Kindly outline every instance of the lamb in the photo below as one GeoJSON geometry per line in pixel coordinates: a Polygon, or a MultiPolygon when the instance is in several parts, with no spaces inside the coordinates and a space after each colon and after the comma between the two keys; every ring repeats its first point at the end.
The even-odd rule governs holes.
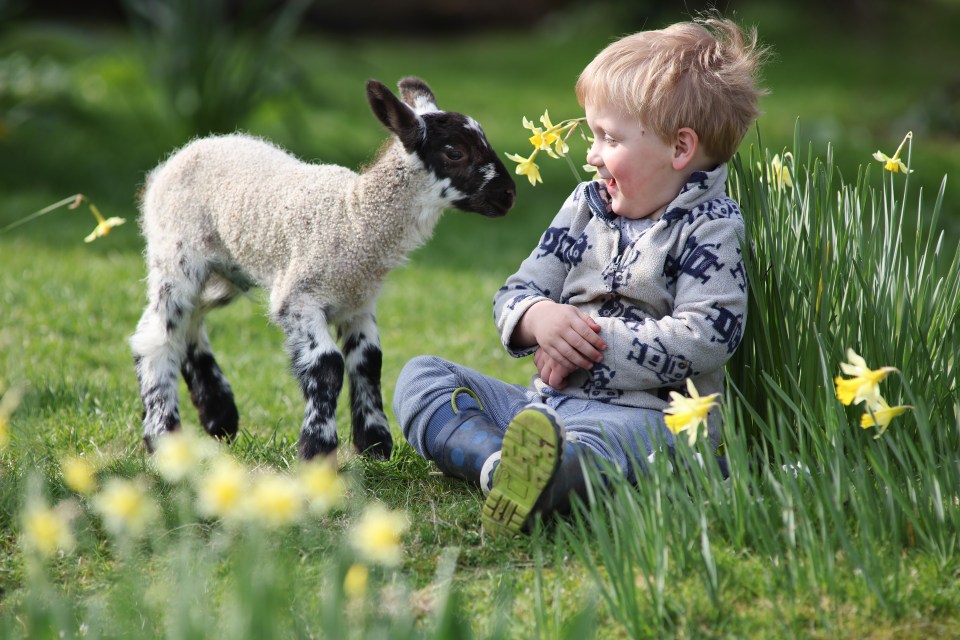
{"type": "Polygon", "coordinates": [[[150,452],[159,436],[180,428],[177,372],[182,373],[204,429],[213,437],[229,440],[236,436],[239,416],[231,387],[214,358],[204,326],[204,315],[257,285],[269,292],[269,318],[283,329],[285,342],[306,406],[298,443],[299,457],[308,459],[337,450],[335,415],[345,371],[349,377],[353,444],[358,451],[383,459],[391,456],[392,440],[383,408],[380,379],[382,357],[374,306],[384,277],[410,252],[428,239],[446,206],[499,218],[515,203],[515,183],[475,120],[462,114],[440,111],[431,88],[420,78],[406,77],[398,83],[402,101],[378,80],[368,80],[365,93],[374,114],[393,135],[374,164],[359,174],[341,166],[304,163],[264,140],[241,134],[195,139],[149,173],[141,203],[141,228],[146,241],[148,303],[130,341],[143,405],[143,441],[150,452]],[[336,328],[343,350],[338,349],[329,328],[336,328]]]}

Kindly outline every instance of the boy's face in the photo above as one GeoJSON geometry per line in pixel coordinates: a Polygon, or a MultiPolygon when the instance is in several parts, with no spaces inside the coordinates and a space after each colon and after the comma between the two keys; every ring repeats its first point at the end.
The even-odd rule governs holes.
{"type": "Polygon", "coordinates": [[[686,178],[673,168],[674,146],[661,140],[653,131],[645,127],[633,117],[625,115],[615,109],[588,104],[585,108],[587,123],[594,136],[594,142],[587,155],[587,162],[598,168],[598,177],[605,182],[614,213],[627,219],[658,218],[670,202],[677,196],[686,178]]]}

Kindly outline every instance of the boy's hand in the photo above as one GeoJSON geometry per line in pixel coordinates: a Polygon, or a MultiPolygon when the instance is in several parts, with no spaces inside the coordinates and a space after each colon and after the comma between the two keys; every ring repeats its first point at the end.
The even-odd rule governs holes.
{"type": "Polygon", "coordinates": [[[571,369],[560,365],[554,360],[541,348],[534,353],[534,361],[537,368],[540,379],[554,389],[561,390],[566,387],[568,383],[566,379],[575,369],[571,369]]]}
{"type": "MultiPolygon", "coordinates": [[[[540,359],[549,370],[548,375],[557,381],[564,378],[577,368],[589,369],[604,358],[602,352],[608,346],[599,335],[601,328],[594,320],[573,306],[545,300],[534,304],[524,314],[514,332],[514,343],[527,345],[538,344],[543,354],[540,359]]],[[[559,388],[541,374],[541,378],[555,388],[559,388]]],[[[538,363],[538,372],[542,367],[538,363]]]]}

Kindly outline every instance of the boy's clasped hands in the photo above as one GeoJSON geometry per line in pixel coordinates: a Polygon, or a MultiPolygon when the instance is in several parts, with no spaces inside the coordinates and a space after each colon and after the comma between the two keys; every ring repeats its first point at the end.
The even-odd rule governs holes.
{"type": "Polygon", "coordinates": [[[588,370],[603,360],[603,352],[608,346],[600,335],[601,327],[590,317],[574,306],[544,299],[532,305],[522,317],[514,333],[514,342],[520,345],[539,345],[533,359],[541,379],[553,388],[559,390],[567,387],[567,377],[577,369],[588,370]]]}

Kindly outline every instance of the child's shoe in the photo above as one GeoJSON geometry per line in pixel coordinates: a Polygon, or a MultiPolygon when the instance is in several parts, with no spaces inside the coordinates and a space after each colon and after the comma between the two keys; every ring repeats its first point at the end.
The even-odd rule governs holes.
{"type": "Polygon", "coordinates": [[[511,422],[503,438],[500,461],[493,478],[493,486],[483,506],[482,517],[483,526],[494,535],[521,533],[531,513],[551,483],[560,464],[564,445],[564,433],[558,417],[550,407],[542,404],[531,404],[518,413],[511,422]]]}

